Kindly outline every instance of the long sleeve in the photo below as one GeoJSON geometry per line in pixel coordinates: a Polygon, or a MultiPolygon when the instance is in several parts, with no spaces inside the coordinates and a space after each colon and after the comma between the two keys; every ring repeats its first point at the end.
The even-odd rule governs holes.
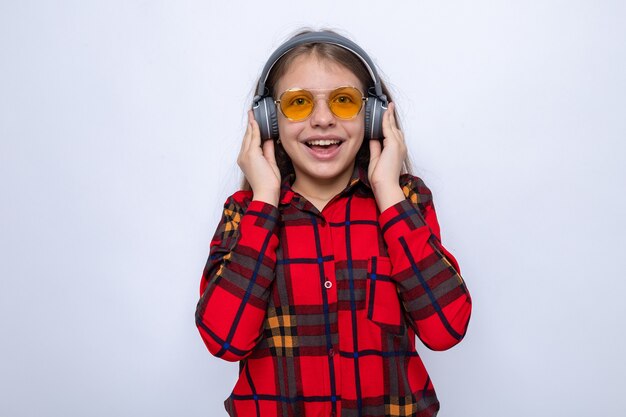
{"type": "Polygon", "coordinates": [[[458,343],[465,335],[471,312],[471,298],[460,273],[456,260],[441,244],[440,231],[430,191],[420,178],[406,175],[401,178],[401,185],[407,198],[381,213],[379,220],[387,246],[391,263],[391,278],[396,284],[405,312],[418,336],[425,345],[434,350],[448,349],[458,343]]]}
{"type": "Polygon", "coordinates": [[[278,218],[278,211],[276,207],[262,202],[250,201],[251,193],[242,191],[231,196],[225,203],[222,217],[211,243],[210,254],[201,280],[200,291],[201,296],[196,311],[196,324],[202,337],[212,355],[231,361],[241,360],[251,352],[261,336],[270,290],[274,277],[276,258],[278,218]]]}

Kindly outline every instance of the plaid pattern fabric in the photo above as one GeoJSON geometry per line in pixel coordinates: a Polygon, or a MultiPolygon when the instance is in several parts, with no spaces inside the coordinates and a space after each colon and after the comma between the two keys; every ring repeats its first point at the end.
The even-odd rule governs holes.
{"type": "Polygon", "coordinates": [[[457,344],[465,334],[471,310],[471,300],[455,260],[443,247],[430,191],[419,178],[405,175],[399,180],[407,199],[380,213],[363,171],[356,170],[349,186],[320,212],[284,183],[279,208],[252,199],[251,192],[239,191],[226,200],[222,220],[215,233],[201,283],[196,322],[203,340],[213,355],[231,361],[240,361],[240,377],[225,405],[230,417],[279,417],[330,416],[357,417],[398,416],[435,416],[439,406],[431,381],[415,348],[415,335],[431,349],[442,350],[457,344]]]}

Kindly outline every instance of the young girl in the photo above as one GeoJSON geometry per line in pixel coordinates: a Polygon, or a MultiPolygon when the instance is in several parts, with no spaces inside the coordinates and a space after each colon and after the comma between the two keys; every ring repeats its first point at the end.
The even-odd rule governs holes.
{"type": "Polygon", "coordinates": [[[430,349],[443,350],[452,347],[464,337],[471,312],[471,300],[454,258],[444,249],[430,191],[420,179],[407,173],[407,150],[392,102],[369,57],[359,46],[331,31],[298,33],[272,55],[261,76],[237,162],[245,175],[244,189],[227,198],[202,278],[195,322],[211,354],[229,361],[240,361],[240,377],[225,405],[228,415],[237,417],[388,416],[435,416],[440,407],[433,386],[415,347],[415,335],[430,349]]]}

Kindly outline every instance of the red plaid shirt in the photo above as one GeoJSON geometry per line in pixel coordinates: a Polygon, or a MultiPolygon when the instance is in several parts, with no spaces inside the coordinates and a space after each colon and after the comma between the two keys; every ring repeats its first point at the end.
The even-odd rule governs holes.
{"type": "Polygon", "coordinates": [[[210,255],[202,277],[196,320],[201,336],[213,355],[231,361],[241,361],[239,379],[225,405],[230,416],[244,417],[383,416],[435,416],[439,406],[431,381],[415,348],[415,335],[432,350],[448,349],[464,338],[471,311],[471,300],[455,260],[441,245],[439,227],[429,190],[419,178],[403,175],[401,184],[407,199],[380,213],[364,173],[357,169],[347,188],[328,203],[321,213],[309,202],[284,183],[278,208],[252,199],[252,192],[239,191],[226,200],[222,218],[211,244],[210,255]]]}

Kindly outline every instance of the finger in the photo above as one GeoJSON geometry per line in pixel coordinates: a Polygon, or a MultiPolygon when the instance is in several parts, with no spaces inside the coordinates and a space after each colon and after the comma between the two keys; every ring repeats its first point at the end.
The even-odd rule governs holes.
{"type": "Polygon", "coordinates": [[[249,149],[250,145],[251,138],[252,132],[251,116],[252,111],[250,110],[248,113],[248,122],[242,143],[241,150],[242,153],[247,151],[249,149]]]}
{"type": "Polygon", "coordinates": [[[251,126],[248,124],[242,140],[238,158],[238,160],[241,160],[245,154],[246,154],[249,147],[250,136],[250,132],[251,126]]]}
{"type": "Polygon", "coordinates": [[[388,109],[390,126],[394,131],[398,131],[399,130],[396,119],[396,106],[394,102],[391,102],[388,109]]]}
{"type": "Polygon", "coordinates": [[[252,110],[249,111],[249,112],[251,131],[251,137],[250,146],[253,148],[257,148],[261,147],[262,142],[261,140],[260,129],[258,124],[254,118],[254,116],[252,110]]]}
{"type": "Polygon", "coordinates": [[[390,114],[390,121],[391,127],[397,129],[398,126],[397,125],[395,114],[396,109],[394,108],[396,107],[394,102],[391,102],[389,105],[388,111],[390,114]]]}
{"type": "Polygon", "coordinates": [[[395,104],[392,102],[390,102],[388,108],[383,115],[382,124],[382,130],[384,139],[391,138],[395,134],[393,122],[393,119],[392,119],[395,107],[395,104]]]}
{"type": "Polygon", "coordinates": [[[380,156],[382,151],[382,146],[379,140],[372,140],[369,142],[370,152],[370,164],[372,164],[372,161],[376,161],[380,156]]]}
{"type": "Polygon", "coordinates": [[[399,140],[403,142],[404,140],[404,136],[402,131],[397,121],[396,116],[395,105],[394,103],[394,108],[390,116],[392,128],[395,132],[399,140]]]}
{"type": "Polygon", "coordinates": [[[265,140],[262,146],[263,155],[266,160],[271,164],[269,165],[276,165],[275,155],[274,150],[274,144],[273,140],[265,140]]]}
{"type": "Polygon", "coordinates": [[[388,134],[384,134],[386,140],[387,138],[403,144],[404,140],[403,133],[399,128],[396,119],[395,113],[396,107],[395,103],[391,102],[390,101],[388,109],[385,114],[386,117],[389,112],[388,119],[388,134]]]}

